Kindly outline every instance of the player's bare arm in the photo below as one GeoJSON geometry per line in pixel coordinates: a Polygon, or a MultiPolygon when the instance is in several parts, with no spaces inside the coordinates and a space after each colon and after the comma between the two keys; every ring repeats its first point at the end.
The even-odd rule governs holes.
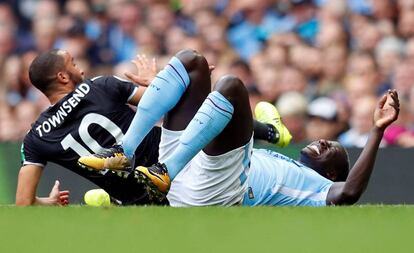
{"type": "Polygon", "coordinates": [[[398,118],[399,110],[399,100],[396,90],[389,90],[379,101],[376,109],[374,113],[374,126],[371,131],[370,136],[367,143],[355,164],[350,171],[346,181],[344,182],[337,182],[333,184],[328,193],[327,200],[327,204],[342,205],[347,205],[356,203],[366,188],[371,174],[374,167],[375,159],[377,151],[385,130],[388,126],[398,118]]]}
{"type": "Polygon", "coordinates": [[[69,191],[59,191],[59,181],[56,181],[48,197],[36,197],[36,190],[43,170],[40,166],[34,165],[26,165],[21,167],[18,177],[18,181],[16,193],[16,206],[42,205],[62,205],[64,206],[69,204],[69,191]]]}

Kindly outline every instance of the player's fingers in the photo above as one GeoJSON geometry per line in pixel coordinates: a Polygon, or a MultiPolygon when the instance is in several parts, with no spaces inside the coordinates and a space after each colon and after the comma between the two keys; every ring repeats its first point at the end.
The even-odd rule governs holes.
{"type": "Polygon", "coordinates": [[[137,59],[139,62],[141,66],[145,66],[145,62],[143,56],[144,55],[139,54],[137,57],[137,59]]]}
{"type": "Polygon", "coordinates": [[[124,75],[129,79],[134,79],[135,77],[135,75],[129,72],[124,72],[124,75]]]}
{"type": "Polygon", "coordinates": [[[59,200],[60,203],[64,202],[68,202],[69,200],[69,196],[64,196],[66,197],[61,197],[59,200]]]}
{"type": "Polygon", "coordinates": [[[390,107],[391,105],[398,113],[400,109],[398,104],[394,103],[390,103],[390,107]]]}
{"type": "Polygon", "coordinates": [[[391,91],[394,95],[395,93],[395,95],[397,98],[398,100],[398,93],[396,89],[392,89],[391,91]]]}
{"type": "Polygon", "coordinates": [[[69,196],[67,195],[65,196],[60,196],[57,200],[57,204],[61,206],[65,206],[69,204],[70,200],[69,202],[69,196]]]}
{"type": "Polygon", "coordinates": [[[149,70],[150,69],[152,68],[152,63],[151,65],[149,61],[146,57],[143,62],[144,62],[145,68],[149,70]]]}
{"type": "Polygon", "coordinates": [[[139,61],[140,60],[132,60],[131,62],[136,66],[138,70],[141,69],[141,65],[139,61]]]}
{"type": "Polygon", "coordinates": [[[156,72],[157,70],[156,59],[154,58],[152,58],[152,71],[156,72]]]}
{"type": "Polygon", "coordinates": [[[128,79],[137,84],[140,86],[146,87],[149,85],[146,85],[144,81],[137,76],[129,72],[125,72],[124,74],[128,79]]]}
{"type": "Polygon", "coordinates": [[[398,93],[397,93],[396,89],[391,89],[393,90],[389,89],[388,92],[391,96],[397,98],[398,100],[398,93]]]}
{"type": "Polygon", "coordinates": [[[67,190],[63,191],[60,191],[59,194],[61,196],[68,195],[71,193],[67,190]]]}
{"type": "Polygon", "coordinates": [[[384,94],[381,98],[378,103],[378,107],[381,109],[383,108],[385,103],[387,99],[387,94],[384,94]]]}
{"type": "Polygon", "coordinates": [[[143,62],[147,64],[148,66],[149,61],[146,55],[143,55],[143,62]]]}
{"type": "Polygon", "coordinates": [[[396,95],[391,93],[390,97],[391,97],[392,100],[389,103],[389,105],[393,107],[396,111],[399,111],[400,107],[400,105],[398,99],[394,96],[396,95]]]}
{"type": "Polygon", "coordinates": [[[398,96],[396,92],[392,92],[391,91],[390,96],[394,102],[395,104],[399,104],[399,101],[398,96]]]}
{"type": "Polygon", "coordinates": [[[135,64],[139,70],[140,69],[143,67],[142,59],[140,55],[138,55],[136,61],[135,59],[135,64]]]}
{"type": "Polygon", "coordinates": [[[134,82],[137,82],[138,77],[135,75],[129,72],[125,72],[124,75],[130,80],[134,82]]]}

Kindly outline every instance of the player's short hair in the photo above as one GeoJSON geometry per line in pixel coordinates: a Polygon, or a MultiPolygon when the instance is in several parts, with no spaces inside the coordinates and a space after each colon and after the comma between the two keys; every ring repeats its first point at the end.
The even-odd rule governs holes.
{"type": "Polygon", "coordinates": [[[34,59],[29,68],[29,77],[32,84],[38,89],[45,94],[49,90],[51,85],[52,85],[56,78],[56,74],[64,69],[65,65],[63,56],[57,53],[60,51],[58,49],[54,49],[47,52],[41,54],[34,59]]]}

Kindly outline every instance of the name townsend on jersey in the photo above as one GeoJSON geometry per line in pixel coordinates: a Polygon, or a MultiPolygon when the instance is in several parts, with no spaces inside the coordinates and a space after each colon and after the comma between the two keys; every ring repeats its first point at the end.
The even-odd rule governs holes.
{"type": "Polygon", "coordinates": [[[88,94],[90,90],[90,86],[85,83],[81,83],[75,90],[71,96],[64,101],[55,114],[50,117],[35,128],[41,138],[45,133],[48,133],[54,128],[60,125],[68,115],[76,107],[77,107],[82,98],[87,94],[88,94]]]}

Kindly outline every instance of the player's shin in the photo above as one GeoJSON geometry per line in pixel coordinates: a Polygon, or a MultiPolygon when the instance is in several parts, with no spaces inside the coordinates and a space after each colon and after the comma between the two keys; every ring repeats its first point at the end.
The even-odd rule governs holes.
{"type": "Polygon", "coordinates": [[[214,139],[218,134],[222,132],[231,119],[234,111],[233,105],[221,94],[215,90],[214,92],[210,93],[192,120],[186,128],[180,138],[180,143],[172,155],[164,162],[168,170],[169,175],[172,180],[196,154],[214,139]]]}
{"type": "Polygon", "coordinates": [[[151,129],[161,117],[173,108],[178,102],[190,83],[190,78],[182,62],[178,58],[173,57],[164,69],[158,73],[143,95],[138,105],[136,114],[127,132],[123,138],[122,143],[126,156],[131,159],[136,149],[151,129]]]}

